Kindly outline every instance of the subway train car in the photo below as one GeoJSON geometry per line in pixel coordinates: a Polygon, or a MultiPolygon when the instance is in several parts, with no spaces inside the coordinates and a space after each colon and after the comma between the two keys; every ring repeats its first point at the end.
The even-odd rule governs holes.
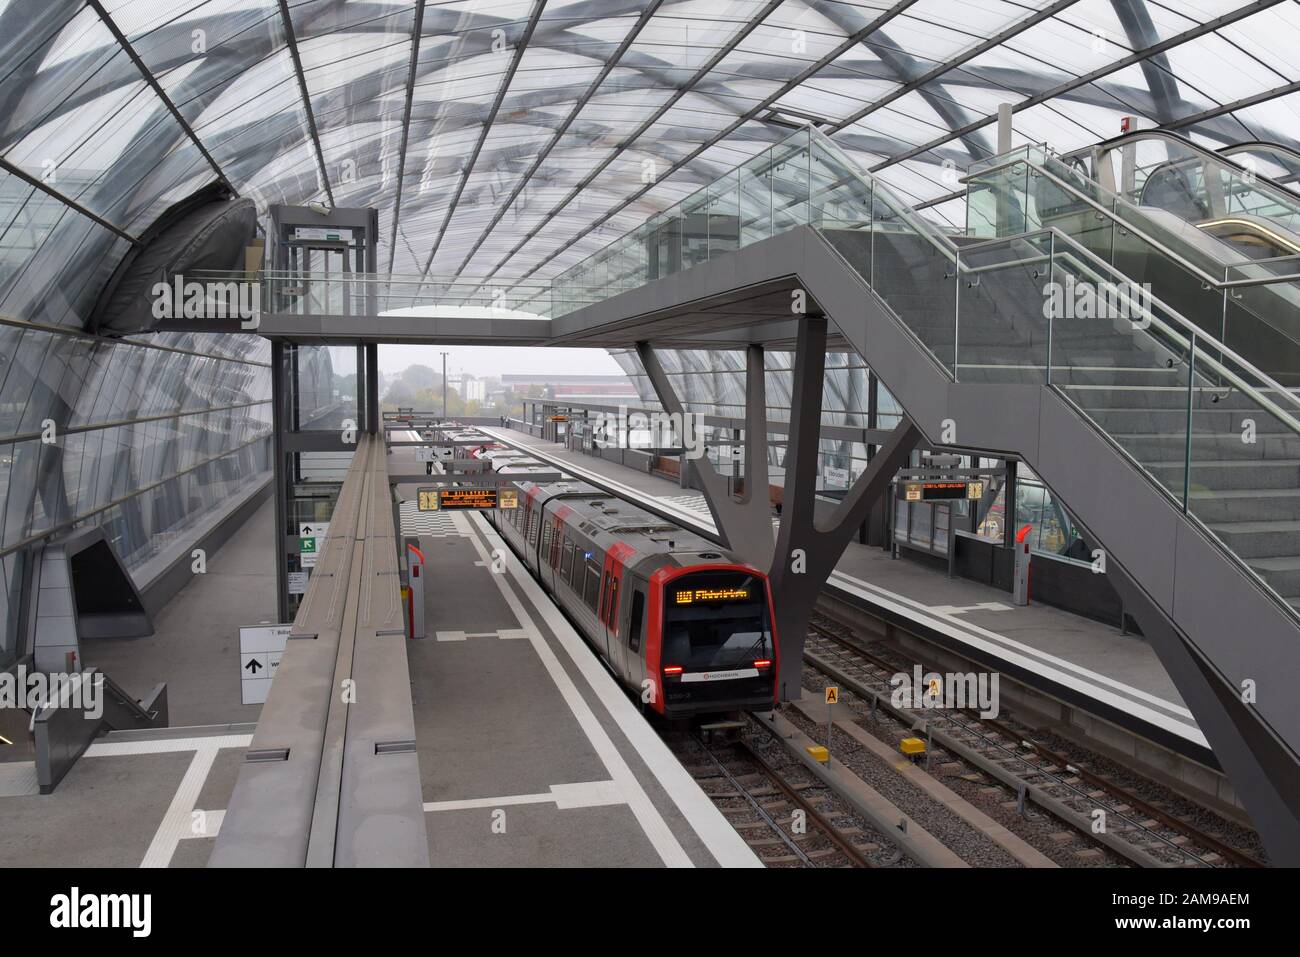
{"type": "Polygon", "coordinates": [[[502,537],[522,559],[624,686],[645,698],[653,710],[669,719],[773,707],[776,698],[777,646],[769,585],[765,574],[739,562],[708,541],[582,482],[561,482],[542,485],[520,479],[518,508],[488,512],[502,537]]]}

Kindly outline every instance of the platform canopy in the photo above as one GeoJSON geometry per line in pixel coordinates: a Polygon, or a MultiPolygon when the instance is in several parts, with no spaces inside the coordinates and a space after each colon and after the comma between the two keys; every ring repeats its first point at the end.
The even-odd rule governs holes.
{"type": "Polygon", "coordinates": [[[216,178],[258,202],[378,207],[380,214],[380,268],[401,274],[548,279],[804,123],[814,123],[909,199],[954,224],[965,221],[956,175],[996,149],[992,116],[1000,102],[1014,103],[1015,139],[1067,150],[1116,135],[1126,114],[1215,143],[1260,139],[1296,144],[1299,28],[1291,0],[900,0],[368,0],[0,0],[0,208],[0,233],[34,229],[34,236],[1,243],[0,286],[46,240],[101,247],[108,261],[166,206],[216,178]],[[86,222],[80,232],[52,228],[64,198],[86,222]]]}

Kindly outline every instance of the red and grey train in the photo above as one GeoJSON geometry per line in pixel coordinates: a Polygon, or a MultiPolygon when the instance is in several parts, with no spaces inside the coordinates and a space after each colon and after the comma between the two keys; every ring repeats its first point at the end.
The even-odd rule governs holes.
{"type": "MultiPolygon", "coordinates": [[[[568,481],[541,485],[521,479],[518,508],[489,512],[493,523],[620,681],[667,719],[774,706],[778,663],[771,592],[766,575],[744,564],[706,540],[584,483],[568,481]]],[[[539,470],[537,463],[501,468],[501,473],[539,470]]]]}

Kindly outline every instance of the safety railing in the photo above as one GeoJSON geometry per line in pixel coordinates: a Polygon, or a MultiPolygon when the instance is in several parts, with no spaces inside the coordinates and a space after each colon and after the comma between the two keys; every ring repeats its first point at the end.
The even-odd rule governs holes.
{"type": "Polygon", "coordinates": [[[262,313],[289,315],[370,316],[412,310],[439,312],[464,318],[549,318],[551,284],[546,281],[521,281],[464,277],[452,279],[414,275],[317,272],[282,272],[264,270],[256,273],[215,271],[196,271],[185,276],[181,288],[183,296],[186,282],[195,282],[196,295],[207,298],[207,308],[221,315],[223,301],[245,302],[255,295],[262,313]],[[253,287],[251,294],[238,288],[245,283],[253,287]]]}
{"type": "MultiPolygon", "coordinates": [[[[1300,397],[1142,283],[1137,283],[1094,248],[1055,226],[1004,216],[1003,228],[1019,232],[978,242],[958,242],[898,199],[886,185],[858,168],[830,139],[807,129],[768,150],[558,277],[552,291],[556,315],[598,301],[796,226],[813,226],[866,282],[950,377],[962,381],[1042,383],[1060,392],[1157,488],[1210,531],[1215,495],[1201,472],[1242,454],[1235,423],[1248,418],[1261,443],[1246,452],[1266,458],[1300,457],[1300,397]],[[1159,409],[1115,410],[1090,404],[1081,386],[1103,395],[1107,389],[1150,388],[1162,397],[1159,409]]],[[[1238,269],[1229,279],[1207,275],[1222,294],[1290,268],[1281,261],[1238,269]]],[[[1237,555],[1237,562],[1267,586],[1265,581],[1237,555]]],[[[1028,176],[1028,165],[1021,159],[1017,175],[1028,176]]]]}
{"type": "Polygon", "coordinates": [[[1181,313],[1194,319],[1200,329],[1233,347],[1254,364],[1290,385],[1300,383],[1300,254],[1253,259],[1237,253],[1192,222],[1161,208],[1136,206],[1041,146],[1028,146],[973,166],[965,178],[968,185],[968,234],[992,236],[1014,234],[1052,225],[1136,281],[1151,283],[1181,313]]]}

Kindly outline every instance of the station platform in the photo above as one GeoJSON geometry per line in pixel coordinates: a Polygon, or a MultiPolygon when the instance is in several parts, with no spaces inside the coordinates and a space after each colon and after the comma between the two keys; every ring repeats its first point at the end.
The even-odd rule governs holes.
{"type": "MultiPolygon", "coordinates": [[[[757,858],[681,765],[633,703],[486,520],[476,512],[418,512],[409,500],[400,507],[402,533],[418,536],[425,559],[426,638],[407,643],[415,726],[431,864],[436,867],[760,866],[757,858]]],[[[409,450],[393,449],[393,470],[414,470],[409,450]]]]}
{"type": "Polygon", "coordinates": [[[142,639],[86,639],[82,648],[85,664],[101,668],[127,691],[141,696],[159,682],[167,682],[171,728],[111,733],[95,741],[50,795],[39,795],[32,762],[0,764],[0,868],[37,865],[51,867],[203,867],[210,855],[261,707],[241,704],[239,627],[273,622],[276,613],[272,502],[266,502],[208,560],[206,574],[197,575],[154,615],[155,634],[142,639]]]}
{"type": "MultiPolygon", "coordinates": [[[[1123,634],[1114,627],[1044,605],[1013,606],[1007,592],[942,573],[908,559],[891,559],[887,551],[853,542],[848,547],[827,585],[830,595],[986,667],[1005,673],[1044,695],[1089,712],[1106,722],[1213,770],[1218,767],[1209,746],[1152,648],[1142,638],[1123,634]]],[[[578,477],[593,480],[632,500],[650,501],[685,525],[711,534],[715,528],[701,493],[681,488],[674,481],[510,429],[482,430],[578,477]]]]}

